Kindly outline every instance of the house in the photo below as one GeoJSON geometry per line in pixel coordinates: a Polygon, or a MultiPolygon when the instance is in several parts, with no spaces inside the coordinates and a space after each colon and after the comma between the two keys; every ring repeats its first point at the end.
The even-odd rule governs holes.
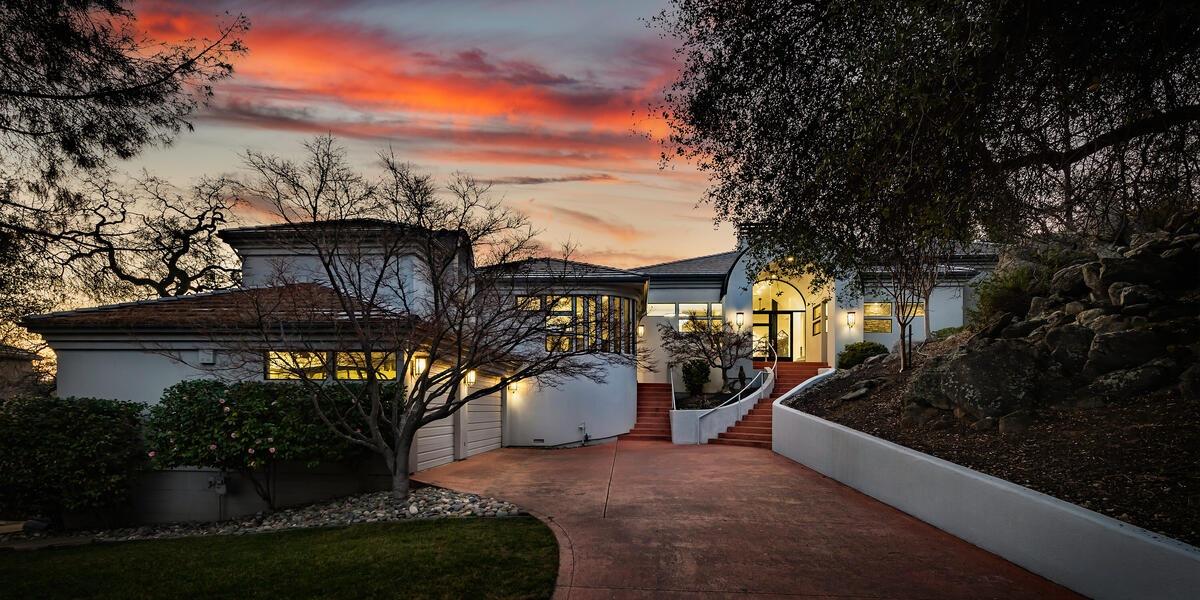
{"type": "Polygon", "coordinates": [[[0,344],[0,398],[8,397],[23,393],[29,392],[37,381],[39,376],[33,362],[41,358],[35,353],[6,344],[0,344]]]}
{"type": "MultiPolygon", "coordinates": [[[[749,328],[764,350],[761,360],[832,365],[844,345],[868,339],[891,347],[899,338],[895,312],[887,299],[877,294],[852,295],[845,282],[814,288],[811,278],[761,278],[747,270],[748,258],[742,250],[628,269],[573,262],[570,296],[562,298],[564,314],[581,314],[602,308],[618,318],[604,334],[615,352],[634,353],[640,348],[649,359],[641,368],[630,363],[609,366],[602,383],[580,378],[554,387],[523,380],[493,397],[478,399],[455,415],[420,430],[411,468],[424,469],[502,446],[552,447],[612,439],[633,429],[638,419],[638,385],[681,384],[660,344],[658,326],[687,327],[692,319],[734,324],[738,328],[749,328]]],[[[155,403],[165,388],[183,379],[214,376],[217,372],[245,379],[272,379],[271,356],[253,364],[233,364],[213,338],[214,326],[236,331],[238,315],[231,308],[251,294],[255,299],[282,291],[311,293],[317,303],[325,281],[318,261],[300,244],[288,242],[304,232],[292,224],[227,229],[220,234],[242,260],[243,289],[231,290],[57,312],[28,318],[25,326],[43,336],[58,358],[58,394],[65,396],[97,396],[155,403]]],[[[971,300],[970,282],[996,262],[994,248],[982,246],[967,249],[948,263],[944,282],[935,290],[928,307],[919,307],[913,328],[916,341],[924,337],[922,319],[935,318],[935,329],[962,325],[971,300]]],[[[350,223],[358,241],[398,235],[397,224],[361,219],[350,223]]],[[[423,284],[410,261],[401,263],[393,277],[399,289],[419,289],[423,284]]],[[[548,263],[523,265],[523,277],[534,282],[548,263]]],[[[457,262],[465,277],[477,276],[470,256],[457,262]]],[[[752,373],[756,363],[748,361],[738,367],[752,373]]],[[[450,240],[457,232],[438,232],[450,240]]],[[[486,377],[504,377],[500,371],[486,377]]]]}

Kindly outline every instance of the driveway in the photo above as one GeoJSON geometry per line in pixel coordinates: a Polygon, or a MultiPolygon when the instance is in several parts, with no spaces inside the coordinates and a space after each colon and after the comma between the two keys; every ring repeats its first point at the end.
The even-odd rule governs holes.
{"type": "Polygon", "coordinates": [[[503,449],[415,474],[415,480],[512,501],[538,514],[556,530],[561,548],[557,597],[576,599],[599,598],[785,597],[864,598],[1022,598],[1073,597],[1069,592],[1031,573],[768,450],[728,446],[676,446],[666,442],[624,441],[575,449],[503,449]]]}

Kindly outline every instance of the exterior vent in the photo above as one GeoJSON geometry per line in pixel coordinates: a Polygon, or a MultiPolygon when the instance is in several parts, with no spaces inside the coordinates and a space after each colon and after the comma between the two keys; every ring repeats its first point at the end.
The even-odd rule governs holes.
{"type": "Polygon", "coordinates": [[[210,365],[215,363],[214,350],[210,349],[201,349],[198,351],[199,357],[199,364],[206,364],[210,365]]]}
{"type": "Polygon", "coordinates": [[[534,438],[532,441],[535,443],[545,443],[544,440],[544,438],[534,438]]]}

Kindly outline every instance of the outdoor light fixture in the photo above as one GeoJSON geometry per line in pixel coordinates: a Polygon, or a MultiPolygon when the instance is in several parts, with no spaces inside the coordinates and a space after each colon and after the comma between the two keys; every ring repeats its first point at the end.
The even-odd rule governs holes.
{"type": "Polygon", "coordinates": [[[848,311],[846,317],[847,327],[852,330],[854,328],[856,320],[856,312],[852,311],[848,311]]]}
{"type": "Polygon", "coordinates": [[[469,370],[465,376],[465,382],[469,387],[475,384],[477,376],[476,370],[469,370]]]}
{"type": "Polygon", "coordinates": [[[514,381],[515,382],[510,382],[507,387],[509,393],[514,395],[517,391],[518,387],[518,383],[514,381]]]}
{"type": "Polygon", "coordinates": [[[428,365],[428,357],[420,356],[418,357],[414,357],[412,365],[412,373],[414,376],[418,376],[424,372],[428,365]]]}
{"type": "Polygon", "coordinates": [[[639,324],[637,328],[637,334],[639,338],[644,336],[645,332],[645,326],[641,324],[639,324]]]}
{"type": "Polygon", "coordinates": [[[744,317],[744,312],[737,312],[735,315],[735,322],[737,327],[742,327],[744,323],[745,315],[744,317]]]}

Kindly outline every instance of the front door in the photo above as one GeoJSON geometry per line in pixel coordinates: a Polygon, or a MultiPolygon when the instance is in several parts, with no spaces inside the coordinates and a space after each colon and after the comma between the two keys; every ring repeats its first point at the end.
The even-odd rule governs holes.
{"type": "MultiPolygon", "coordinates": [[[[789,361],[793,360],[794,342],[794,319],[795,311],[754,311],[753,333],[757,354],[763,354],[760,359],[770,359],[770,353],[765,351],[768,346],[774,349],[780,361],[789,361]]],[[[802,319],[803,313],[798,313],[802,319]]]]}

